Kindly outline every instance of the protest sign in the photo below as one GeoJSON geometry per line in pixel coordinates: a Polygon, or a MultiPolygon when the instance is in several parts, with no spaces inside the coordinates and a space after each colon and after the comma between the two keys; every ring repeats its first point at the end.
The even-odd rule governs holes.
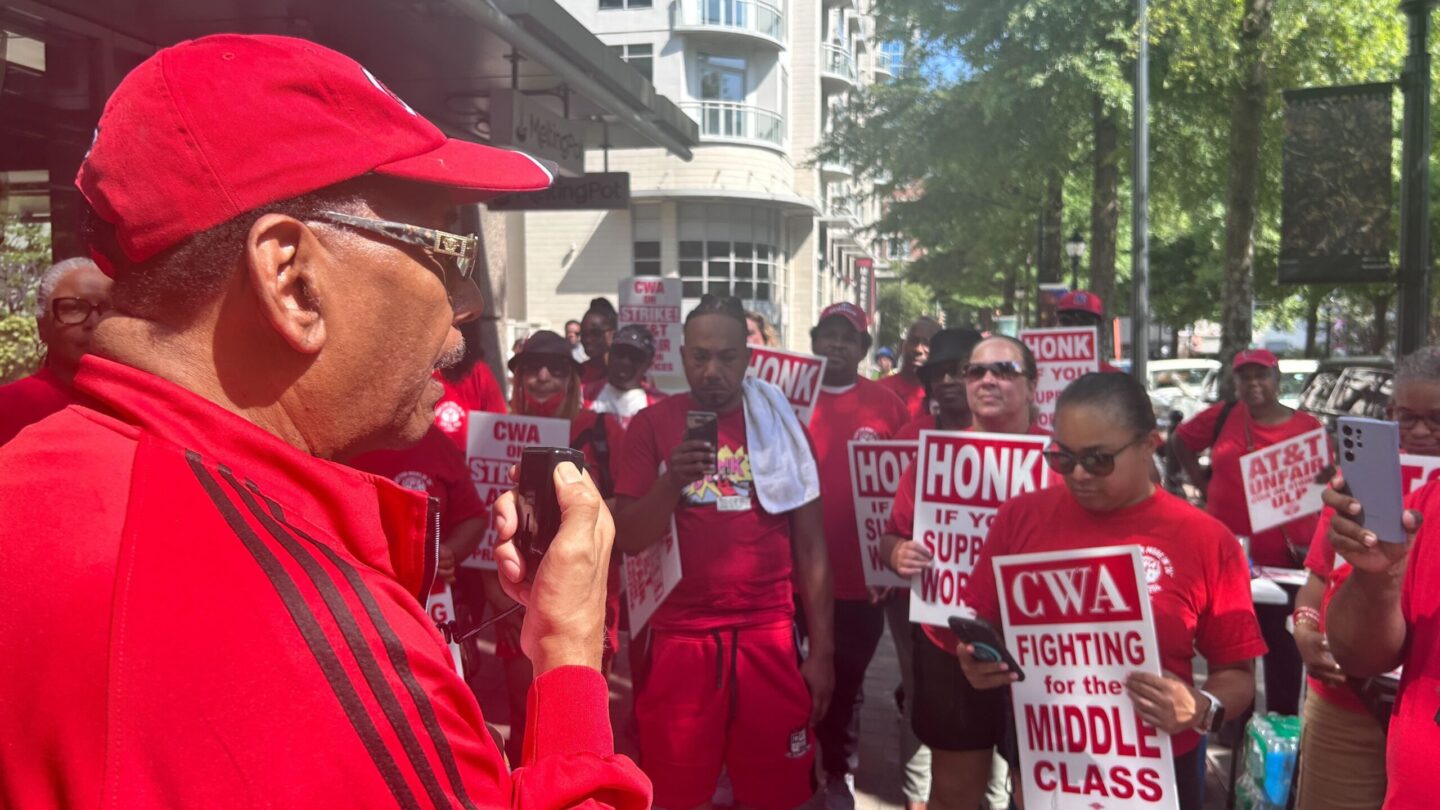
{"type": "Polygon", "coordinates": [[[1402,476],[1402,493],[1407,495],[1419,489],[1432,481],[1440,479],[1440,457],[1420,456],[1402,453],[1400,457],[1402,476]]]}
{"type": "MultiPolygon", "coordinates": [[[[427,603],[427,609],[433,622],[438,625],[446,623],[455,619],[455,610],[452,588],[447,584],[438,581],[432,590],[427,603]]],[[[452,642],[447,645],[451,654],[453,665],[457,674],[464,677],[461,649],[458,642],[452,642]]]]}
{"type": "Polygon", "coordinates": [[[1035,357],[1038,374],[1035,396],[1035,402],[1040,412],[1039,424],[1048,430],[1053,430],[1055,404],[1060,394],[1068,384],[1086,373],[1098,372],[1100,367],[1097,333],[1096,327],[1067,327],[1061,328],[1021,330],[1020,338],[1031,350],[1035,357]]]}
{"type": "Polygon", "coordinates": [[[1124,687],[1128,674],[1137,671],[1162,676],[1161,658],[1138,546],[1127,546],[1005,556],[993,560],[1007,647],[1025,674],[1025,679],[1010,685],[1026,806],[1075,810],[1179,807],[1170,736],[1142,721],[1124,687]]]}
{"type": "Polygon", "coordinates": [[[964,614],[962,596],[991,523],[1000,506],[1009,498],[1045,487],[1050,479],[1041,454],[1049,439],[1043,436],[923,431],[918,444],[914,540],[931,551],[935,563],[911,580],[910,621],[947,627],[949,616],[964,614]]]}
{"type": "Polygon", "coordinates": [[[459,564],[464,567],[495,570],[494,549],[496,536],[494,503],[500,495],[514,487],[508,476],[509,468],[520,461],[524,448],[532,446],[568,447],[570,437],[570,423],[562,419],[522,416],[472,411],[469,417],[467,464],[474,484],[488,511],[488,526],[477,550],[459,564]]]}
{"type": "Polygon", "coordinates": [[[680,552],[676,540],[677,534],[672,514],[669,530],[659,541],[638,554],[624,554],[622,569],[629,619],[629,631],[632,637],[639,632],[678,584],[682,577],[680,552]]]}
{"type": "Polygon", "coordinates": [[[848,454],[857,527],[866,585],[873,587],[909,587],[910,581],[896,574],[889,568],[881,553],[880,544],[902,474],[916,456],[916,441],[852,441],[848,441],[848,454]]]}
{"type": "Polygon", "coordinates": [[[1244,488],[1246,493],[1252,532],[1256,534],[1306,516],[1319,513],[1322,507],[1321,496],[1324,485],[1315,483],[1315,478],[1330,461],[1330,452],[1324,428],[1317,429],[1242,456],[1239,460],[1244,488]]]}
{"type": "Polygon", "coordinates": [[[680,347],[683,341],[683,325],[681,317],[682,299],[682,287],[679,279],[650,276],[639,276],[622,279],[619,283],[618,326],[622,327],[633,324],[642,325],[651,331],[656,343],[656,351],[650,370],[653,375],[666,376],[683,374],[680,357],[680,347]]]}
{"type": "Polygon", "coordinates": [[[779,387],[795,411],[802,424],[808,425],[820,392],[826,360],[817,356],[760,346],[751,346],[751,360],[745,377],[761,379],[779,387]]]}

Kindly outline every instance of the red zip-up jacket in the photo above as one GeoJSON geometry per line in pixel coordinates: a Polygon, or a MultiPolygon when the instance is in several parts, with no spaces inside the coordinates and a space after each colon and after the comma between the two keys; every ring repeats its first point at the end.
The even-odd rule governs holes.
{"type": "Polygon", "coordinates": [[[428,499],[381,478],[309,456],[226,410],[153,375],[90,356],[75,383],[95,404],[69,406],[0,449],[0,805],[7,808],[500,807],[648,807],[650,784],[631,760],[614,754],[604,678],[587,667],[562,667],[540,675],[531,686],[524,766],[509,774],[469,690],[451,668],[449,654],[416,595],[428,591],[436,552],[427,539],[428,499]]]}

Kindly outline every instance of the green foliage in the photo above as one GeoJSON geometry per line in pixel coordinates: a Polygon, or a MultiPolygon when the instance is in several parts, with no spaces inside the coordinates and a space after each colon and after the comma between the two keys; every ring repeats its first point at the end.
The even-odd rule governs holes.
{"type": "Polygon", "coordinates": [[[877,347],[886,346],[897,349],[911,323],[921,316],[932,313],[935,308],[933,291],[926,285],[903,278],[899,280],[887,281],[880,285],[877,306],[880,321],[877,343],[877,347]]]}
{"type": "MultiPolygon", "coordinates": [[[[1118,278],[1123,292],[1129,275],[1130,76],[1136,45],[1132,0],[994,0],[959,4],[941,0],[889,0],[880,7],[882,36],[912,43],[905,77],[854,93],[820,154],[866,168],[878,179],[877,194],[894,200],[878,229],[914,238],[927,252],[909,276],[933,289],[935,298],[948,312],[1003,307],[1006,290],[1035,263],[1045,177],[1058,171],[1064,182],[1063,232],[1089,233],[1092,100],[1099,96],[1122,123],[1118,278]]],[[[1220,315],[1232,93],[1239,79],[1241,1],[1151,0],[1151,315],[1177,328],[1220,315]]],[[[1405,51],[1405,23],[1393,0],[1313,0],[1277,3],[1272,30],[1262,45],[1269,85],[1262,135],[1256,242],[1255,297],[1273,325],[1298,324],[1330,292],[1276,283],[1280,220],[1282,90],[1392,80],[1399,76],[1405,51]]],[[[1373,309],[1371,290],[1341,296],[1373,309]]],[[[1117,294],[1111,312],[1126,313],[1130,304],[1117,294]]]]}
{"type": "Polygon", "coordinates": [[[42,348],[36,332],[35,311],[39,278],[51,263],[51,244],[48,224],[20,221],[0,214],[0,233],[4,234],[0,247],[0,383],[9,382],[33,372],[40,363],[42,348]]]}

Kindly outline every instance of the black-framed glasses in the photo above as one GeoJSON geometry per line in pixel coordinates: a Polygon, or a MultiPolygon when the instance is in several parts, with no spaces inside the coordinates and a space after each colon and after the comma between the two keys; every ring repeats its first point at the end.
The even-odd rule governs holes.
{"type": "Polygon", "coordinates": [[[108,303],[93,303],[83,298],[69,297],[53,298],[50,303],[51,314],[56,322],[66,325],[79,325],[85,323],[90,317],[92,313],[99,317],[103,317],[104,313],[110,308],[108,303]]]}
{"type": "Polygon", "coordinates": [[[1012,361],[997,361],[986,363],[970,363],[965,366],[964,373],[967,380],[971,382],[978,382],[984,379],[987,374],[992,374],[998,379],[1004,381],[1014,380],[1024,374],[1024,367],[1020,362],[1012,361]]]}
{"type": "Polygon", "coordinates": [[[1078,454],[1053,443],[1043,454],[1046,463],[1054,471],[1064,477],[1073,473],[1077,465],[1081,467],[1089,474],[1096,477],[1106,477],[1114,472],[1116,458],[1126,450],[1144,441],[1149,435],[1143,433],[1114,451],[1089,450],[1078,454]]]}
{"type": "Polygon", "coordinates": [[[1402,430],[1412,430],[1422,422],[1431,433],[1440,433],[1440,413],[1434,412],[1418,413],[1402,409],[1396,408],[1393,413],[1395,420],[1402,430]]]}
{"type": "Polygon", "coordinates": [[[574,361],[565,357],[524,358],[520,363],[520,371],[522,375],[535,374],[542,368],[548,371],[551,377],[557,379],[567,378],[572,373],[574,361]]]}
{"type": "Polygon", "coordinates": [[[475,267],[478,250],[478,238],[474,236],[463,236],[429,228],[391,221],[356,216],[330,211],[318,213],[317,218],[323,221],[352,228],[405,244],[423,248],[436,257],[438,262],[447,270],[454,270],[460,280],[470,280],[475,267]]]}

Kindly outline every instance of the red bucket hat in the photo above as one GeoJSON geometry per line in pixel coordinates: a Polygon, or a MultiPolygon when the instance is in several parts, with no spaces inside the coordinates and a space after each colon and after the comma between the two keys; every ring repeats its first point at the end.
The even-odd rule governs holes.
{"type": "Polygon", "coordinates": [[[458,201],[476,202],[499,193],[545,189],[554,181],[551,168],[527,154],[449,138],[384,86],[359,63],[335,51],[305,40],[278,36],[218,35],[180,43],[155,53],[126,76],[107,103],[75,184],[103,221],[114,224],[120,247],[131,261],[141,261],[244,212],[370,173],[455,189],[458,201]]]}

